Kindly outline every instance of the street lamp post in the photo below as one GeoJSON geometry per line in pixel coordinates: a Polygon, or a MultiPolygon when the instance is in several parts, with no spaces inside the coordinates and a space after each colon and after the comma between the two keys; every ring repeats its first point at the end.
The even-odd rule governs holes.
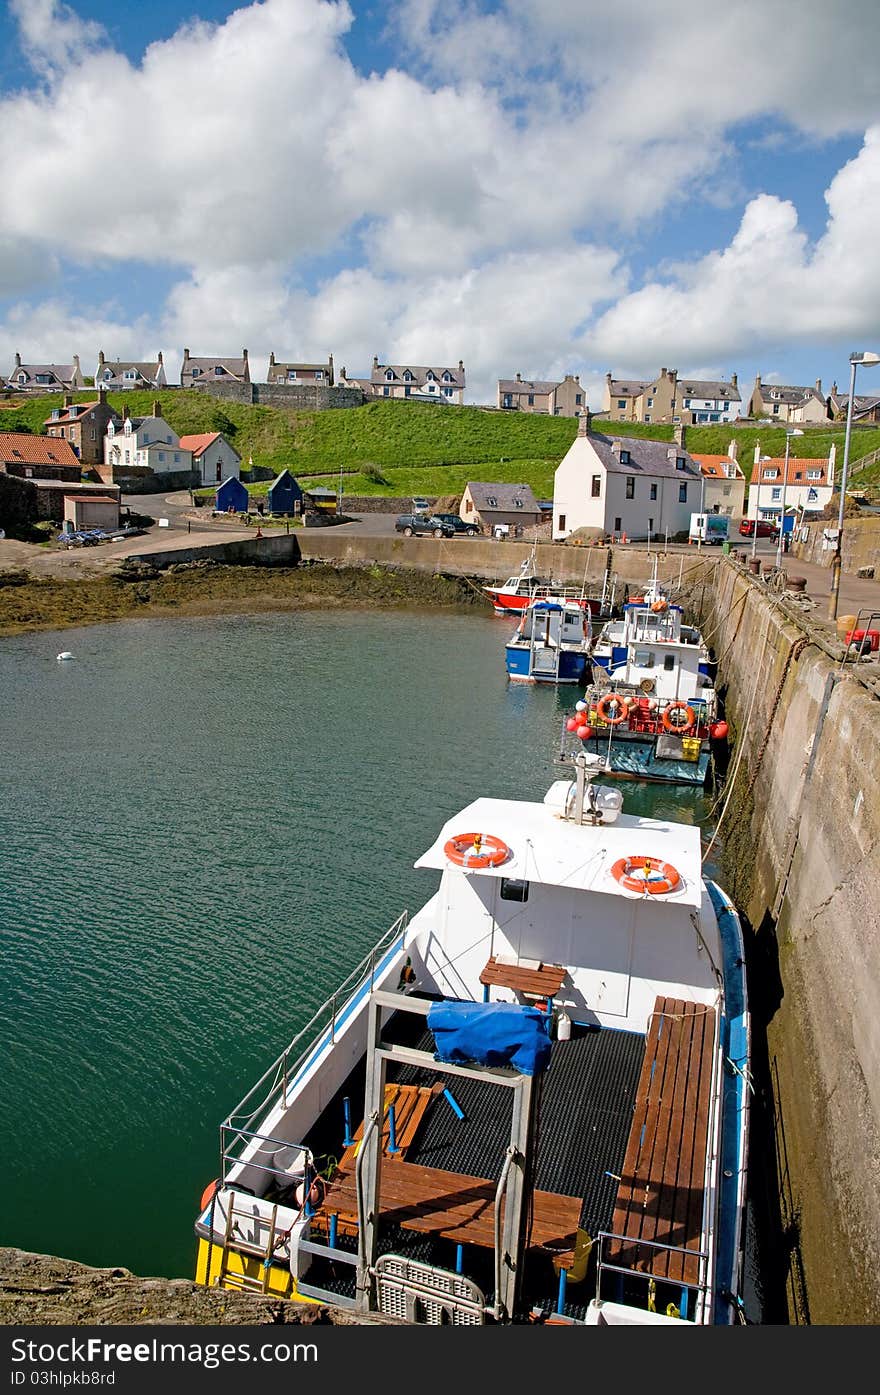
{"type": "Polygon", "coordinates": [[[761,474],[763,466],[771,460],[770,456],[764,455],[759,458],[757,463],[758,469],[758,478],[755,499],[755,512],[753,532],[752,536],[751,555],[753,559],[756,555],[756,549],[758,533],[758,524],[760,515],[759,508],[761,482],[761,474]]]}
{"type": "Polygon", "coordinates": [[[856,375],[856,370],[859,365],[870,366],[880,363],[880,355],[872,351],[855,352],[850,355],[851,369],[842,470],[841,474],[838,524],[834,558],[832,562],[832,575],[828,611],[828,618],[833,620],[837,618],[841,569],[842,565],[842,536],[846,491],[856,375]]]}
{"type": "Polygon", "coordinates": [[[800,436],[804,434],[802,430],[794,428],[786,432],[781,508],[780,528],[777,546],[776,561],[777,569],[781,566],[783,550],[788,469],[789,465],[790,439],[794,436],[800,436]]]}

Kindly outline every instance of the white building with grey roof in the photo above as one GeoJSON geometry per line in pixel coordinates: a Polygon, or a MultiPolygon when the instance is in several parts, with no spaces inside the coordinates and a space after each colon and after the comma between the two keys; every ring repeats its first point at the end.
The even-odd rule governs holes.
{"type": "Polygon", "coordinates": [[[71,364],[39,364],[22,362],[21,355],[17,351],[13,368],[6,381],[5,385],[15,390],[42,393],[65,390],[70,391],[82,390],[85,386],[85,380],[81,370],[79,356],[74,354],[71,364]]]}
{"type": "Polygon", "coordinates": [[[609,371],[606,375],[603,410],[612,421],[635,421],[647,423],[700,424],[733,422],[742,415],[742,396],[738,386],[737,373],[732,373],[730,380],[706,380],[679,376],[678,370],[662,367],[658,377],[651,381],[613,378],[609,371]]]}
{"type": "Polygon", "coordinates": [[[369,383],[371,395],[375,398],[406,398],[443,400],[448,404],[462,405],[465,386],[465,373],[463,361],[458,360],[458,367],[403,364],[379,364],[378,356],[374,356],[369,383]]]}
{"type": "Polygon", "coordinates": [[[688,533],[691,512],[700,510],[702,472],[685,447],[685,427],[678,427],[675,443],[632,437],[622,437],[593,431],[590,415],[580,419],[577,437],[554,472],[553,540],[564,540],[582,528],[595,537],[625,534],[628,540],[688,533]]]}
{"type": "Polygon", "coordinates": [[[103,351],[99,349],[97,366],[95,372],[95,385],[112,391],[123,390],[166,388],[167,384],[162,351],[158,352],[157,359],[152,361],[129,361],[107,359],[103,351]]]}

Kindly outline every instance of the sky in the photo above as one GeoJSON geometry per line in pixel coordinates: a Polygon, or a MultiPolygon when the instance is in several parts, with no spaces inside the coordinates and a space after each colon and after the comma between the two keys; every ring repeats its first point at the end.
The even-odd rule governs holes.
{"type": "MultiPolygon", "coordinates": [[[[353,376],[368,375],[374,354],[382,362],[465,367],[467,402],[495,403],[498,378],[579,375],[592,409],[601,409],[605,375],[653,378],[664,365],[688,376],[753,381],[848,387],[850,352],[880,348],[880,66],[877,0],[706,0],[697,8],[691,0],[444,0],[267,0],[238,8],[221,0],[193,0],[182,23],[179,4],[0,0],[0,373],[9,373],[17,350],[25,362],[70,362],[74,352],[91,375],[101,348],[109,358],[154,359],[161,348],[170,382],[178,380],[181,354],[233,356],[248,348],[253,380],[263,379],[270,350],[282,361],[333,361],[353,376]]],[[[859,371],[857,391],[880,394],[879,369],[859,371]]]]}

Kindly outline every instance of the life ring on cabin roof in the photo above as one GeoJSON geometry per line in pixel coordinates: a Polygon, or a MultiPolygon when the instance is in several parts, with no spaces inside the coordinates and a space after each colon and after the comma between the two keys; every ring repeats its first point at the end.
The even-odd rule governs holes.
{"type": "Polygon", "coordinates": [[[447,841],[444,847],[444,853],[451,862],[467,869],[479,869],[498,866],[505,862],[510,855],[510,849],[501,839],[492,834],[466,833],[454,836],[447,841]]]}
{"type": "Polygon", "coordinates": [[[629,706],[626,700],[619,695],[612,692],[604,694],[597,704],[597,715],[602,721],[611,726],[619,725],[626,720],[629,714],[629,706]],[[610,715],[610,710],[615,707],[617,710],[615,715],[610,715]]]}
{"type": "Polygon", "coordinates": [[[668,608],[668,604],[664,598],[659,598],[653,602],[651,606],[651,611],[655,613],[664,613],[668,608]]]}
{"type": "Polygon", "coordinates": [[[622,857],[612,865],[611,874],[625,889],[638,893],[659,894],[668,894],[679,886],[681,878],[676,868],[658,858],[647,856],[622,857]]]}
{"type": "Polygon", "coordinates": [[[676,701],[670,703],[663,712],[662,719],[662,724],[665,730],[670,733],[680,735],[688,731],[695,725],[696,715],[693,708],[685,702],[676,701]],[[680,722],[675,720],[673,715],[677,712],[684,714],[685,720],[680,722]]]}

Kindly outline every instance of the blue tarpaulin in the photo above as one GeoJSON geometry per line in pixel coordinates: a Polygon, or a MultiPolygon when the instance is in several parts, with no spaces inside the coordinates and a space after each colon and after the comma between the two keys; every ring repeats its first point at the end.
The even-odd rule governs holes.
{"type": "Polygon", "coordinates": [[[475,1004],[460,1002],[443,1002],[432,1005],[427,1017],[427,1024],[434,1036],[436,1048],[435,1059],[456,1064],[473,1063],[489,1066],[511,1065],[523,1074],[530,1075],[546,1069],[549,1064],[551,1049],[548,1014],[536,1008],[510,1003],[475,1004]]]}

